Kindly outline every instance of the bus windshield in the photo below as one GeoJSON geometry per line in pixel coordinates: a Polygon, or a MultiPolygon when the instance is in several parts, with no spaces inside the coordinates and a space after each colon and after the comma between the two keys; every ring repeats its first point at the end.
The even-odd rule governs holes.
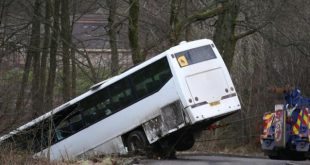
{"type": "Polygon", "coordinates": [[[177,53],[176,54],[176,59],[177,59],[180,66],[181,67],[183,67],[194,64],[204,61],[217,58],[210,44],[205,46],[196,48],[181,52],[177,53]]]}

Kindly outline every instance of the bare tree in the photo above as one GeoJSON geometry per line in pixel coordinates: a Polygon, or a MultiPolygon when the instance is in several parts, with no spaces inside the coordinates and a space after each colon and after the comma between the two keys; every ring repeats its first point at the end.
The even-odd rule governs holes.
{"type": "Polygon", "coordinates": [[[56,58],[58,46],[59,34],[59,20],[60,14],[59,16],[60,8],[60,0],[54,0],[53,9],[53,25],[51,38],[50,55],[49,66],[48,79],[46,87],[46,107],[47,109],[51,109],[53,106],[55,81],[56,73],[56,58]]]}
{"type": "Polygon", "coordinates": [[[129,11],[129,19],[128,30],[129,44],[131,48],[132,56],[132,60],[134,64],[137,64],[143,62],[145,59],[145,55],[142,54],[140,49],[139,40],[139,15],[140,13],[139,0],[130,0],[129,2],[130,6],[129,11]]]}
{"type": "Polygon", "coordinates": [[[70,63],[70,55],[71,37],[69,8],[69,0],[61,0],[61,30],[62,48],[62,52],[63,72],[63,88],[62,86],[63,92],[63,100],[66,101],[70,99],[71,95],[71,82],[70,63]]]}
{"type": "Polygon", "coordinates": [[[46,78],[47,60],[49,52],[50,42],[50,27],[52,23],[51,22],[51,0],[46,0],[45,3],[45,11],[44,30],[44,39],[43,43],[41,60],[40,73],[40,79],[38,97],[40,105],[39,108],[39,112],[42,113],[46,111],[45,106],[43,106],[45,102],[45,96],[46,78]]]}
{"type": "Polygon", "coordinates": [[[216,5],[208,6],[205,8],[192,14],[182,18],[183,19],[178,18],[180,17],[180,12],[182,5],[182,1],[178,0],[172,0],[170,10],[171,10],[170,21],[170,28],[171,28],[169,36],[170,44],[173,45],[177,44],[180,40],[182,33],[186,28],[186,27],[195,22],[204,21],[210,18],[212,18],[224,12],[227,7],[228,6],[220,5],[216,5]]]}
{"type": "MultiPolygon", "coordinates": [[[[40,52],[40,17],[41,15],[40,10],[41,4],[40,0],[36,0],[34,4],[33,11],[32,23],[32,28],[30,41],[28,51],[27,50],[26,63],[24,69],[24,71],[22,81],[19,93],[16,104],[16,111],[19,112],[19,111],[24,104],[23,102],[25,95],[25,90],[27,87],[29,75],[29,73],[31,69],[32,60],[34,59],[34,63],[33,65],[35,73],[34,73],[37,77],[33,79],[32,88],[34,91],[32,97],[33,101],[37,99],[38,93],[36,89],[37,86],[36,86],[39,82],[38,78],[38,74],[39,68],[36,68],[39,66],[40,52]]],[[[33,108],[37,110],[37,103],[33,102],[33,108]]]]}
{"type": "Polygon", "coordinates": [[[76,46],[72,41],[72,37],[73,29],[75,21],[75,16],[77,11],[78,5],[77,1],[72,1],[72,15],[73,15],[71,23],[71,32],[70,30],[71,36],[71,49],[70,54],[71,54],[70,58],[71,62],[71,79],[72,77],[71,84],[71,96],[76,96],[77,84],[76,79],[77,81],[77,71],[76,62],[76,58],[75,53],[76,55],[76,49],[75,51],[76,46]]]}
{"type": "Polygon", "coordinates": [[[107,3],[109,8],[108,25],[107,24],[108,30],[109,40],[111,51],[111,67],[110,65],[111,71],[111,76],[116,75],[118,74],[119,66],[119,59],[117,43],[117,27],[116,23],[117,9],[117,0],[107,0],[107,3]]]}
{"type": "Polygon", "coordinates": [[[41,13],[41,8],[42,4],[41,0],[36,0],[34,6],[34,17],[35,15],[34,21],[32,25],[32,35],[29,47],[30,47],[29,52],[33,58],[33,74],[31,92],[32,90],[32,106],[34,114],[38,113],[40,110],[40,104],[41,104],[39,96],[40,82],[40,68],[41,48],[41,44],[40,46],[41,40],[41,22],[42,18],[41,13]]]}

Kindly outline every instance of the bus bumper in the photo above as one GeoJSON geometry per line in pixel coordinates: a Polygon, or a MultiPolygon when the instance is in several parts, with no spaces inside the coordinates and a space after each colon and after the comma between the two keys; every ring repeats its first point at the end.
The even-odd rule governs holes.
{"type": "Polygon", "coordinates": [[[195,105],[187,107],[185,110],[187,113],[190,119],[190,123],[192,124],[205,120],[222,116],[229,113],[240,110],[241,107],[239,102],[238,97],[231,97],[233,98],[229,98],[219,101],[219,104],[213,106],[209,104],[208,103],[199,105],[199,103],[195,105]]]}

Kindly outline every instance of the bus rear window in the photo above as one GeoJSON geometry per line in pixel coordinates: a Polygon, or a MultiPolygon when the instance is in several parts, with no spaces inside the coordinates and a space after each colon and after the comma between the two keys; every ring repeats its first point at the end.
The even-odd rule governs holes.
{"type": "Polygon", "coordinates": [[[182,67],[183,67],[194,64],[204,61],[217,58],[211,46],[209,45],[201,47],[200,47],[188,50],[183,52],[177,53],[176,54],[176,58],[181,68],[182,67]]]}

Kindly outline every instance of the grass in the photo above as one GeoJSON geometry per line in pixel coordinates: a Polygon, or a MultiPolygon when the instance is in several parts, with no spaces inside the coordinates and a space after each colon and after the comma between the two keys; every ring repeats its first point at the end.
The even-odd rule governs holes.
{"type": "Polygon", "coordinates": [[[6,148],[0,148],[0,164],[7,165],[21,165],[19,164],[28,165],[124,165],[133,164],[142,158],[138,157],[119,156],[117,155],[108,155],[94,156],[87,159],[68,160],[64,160],[50,161],[45,158],[33,158],[31,153],[24,151],[20,151],[12,149],[6,148]]]}
{"type": "Polygon", "coordinates": [[[38,165],[42,164],[51,165],[55,165],[56,163],[51,162],[46,159],[36,159],[32,158],[32,154],[28,153],[24,151],[20,151],[11,149],[1,149],[0,154],[0,164],[9,165],[18,165],[22,164],[27,165],[38,165]]]}

